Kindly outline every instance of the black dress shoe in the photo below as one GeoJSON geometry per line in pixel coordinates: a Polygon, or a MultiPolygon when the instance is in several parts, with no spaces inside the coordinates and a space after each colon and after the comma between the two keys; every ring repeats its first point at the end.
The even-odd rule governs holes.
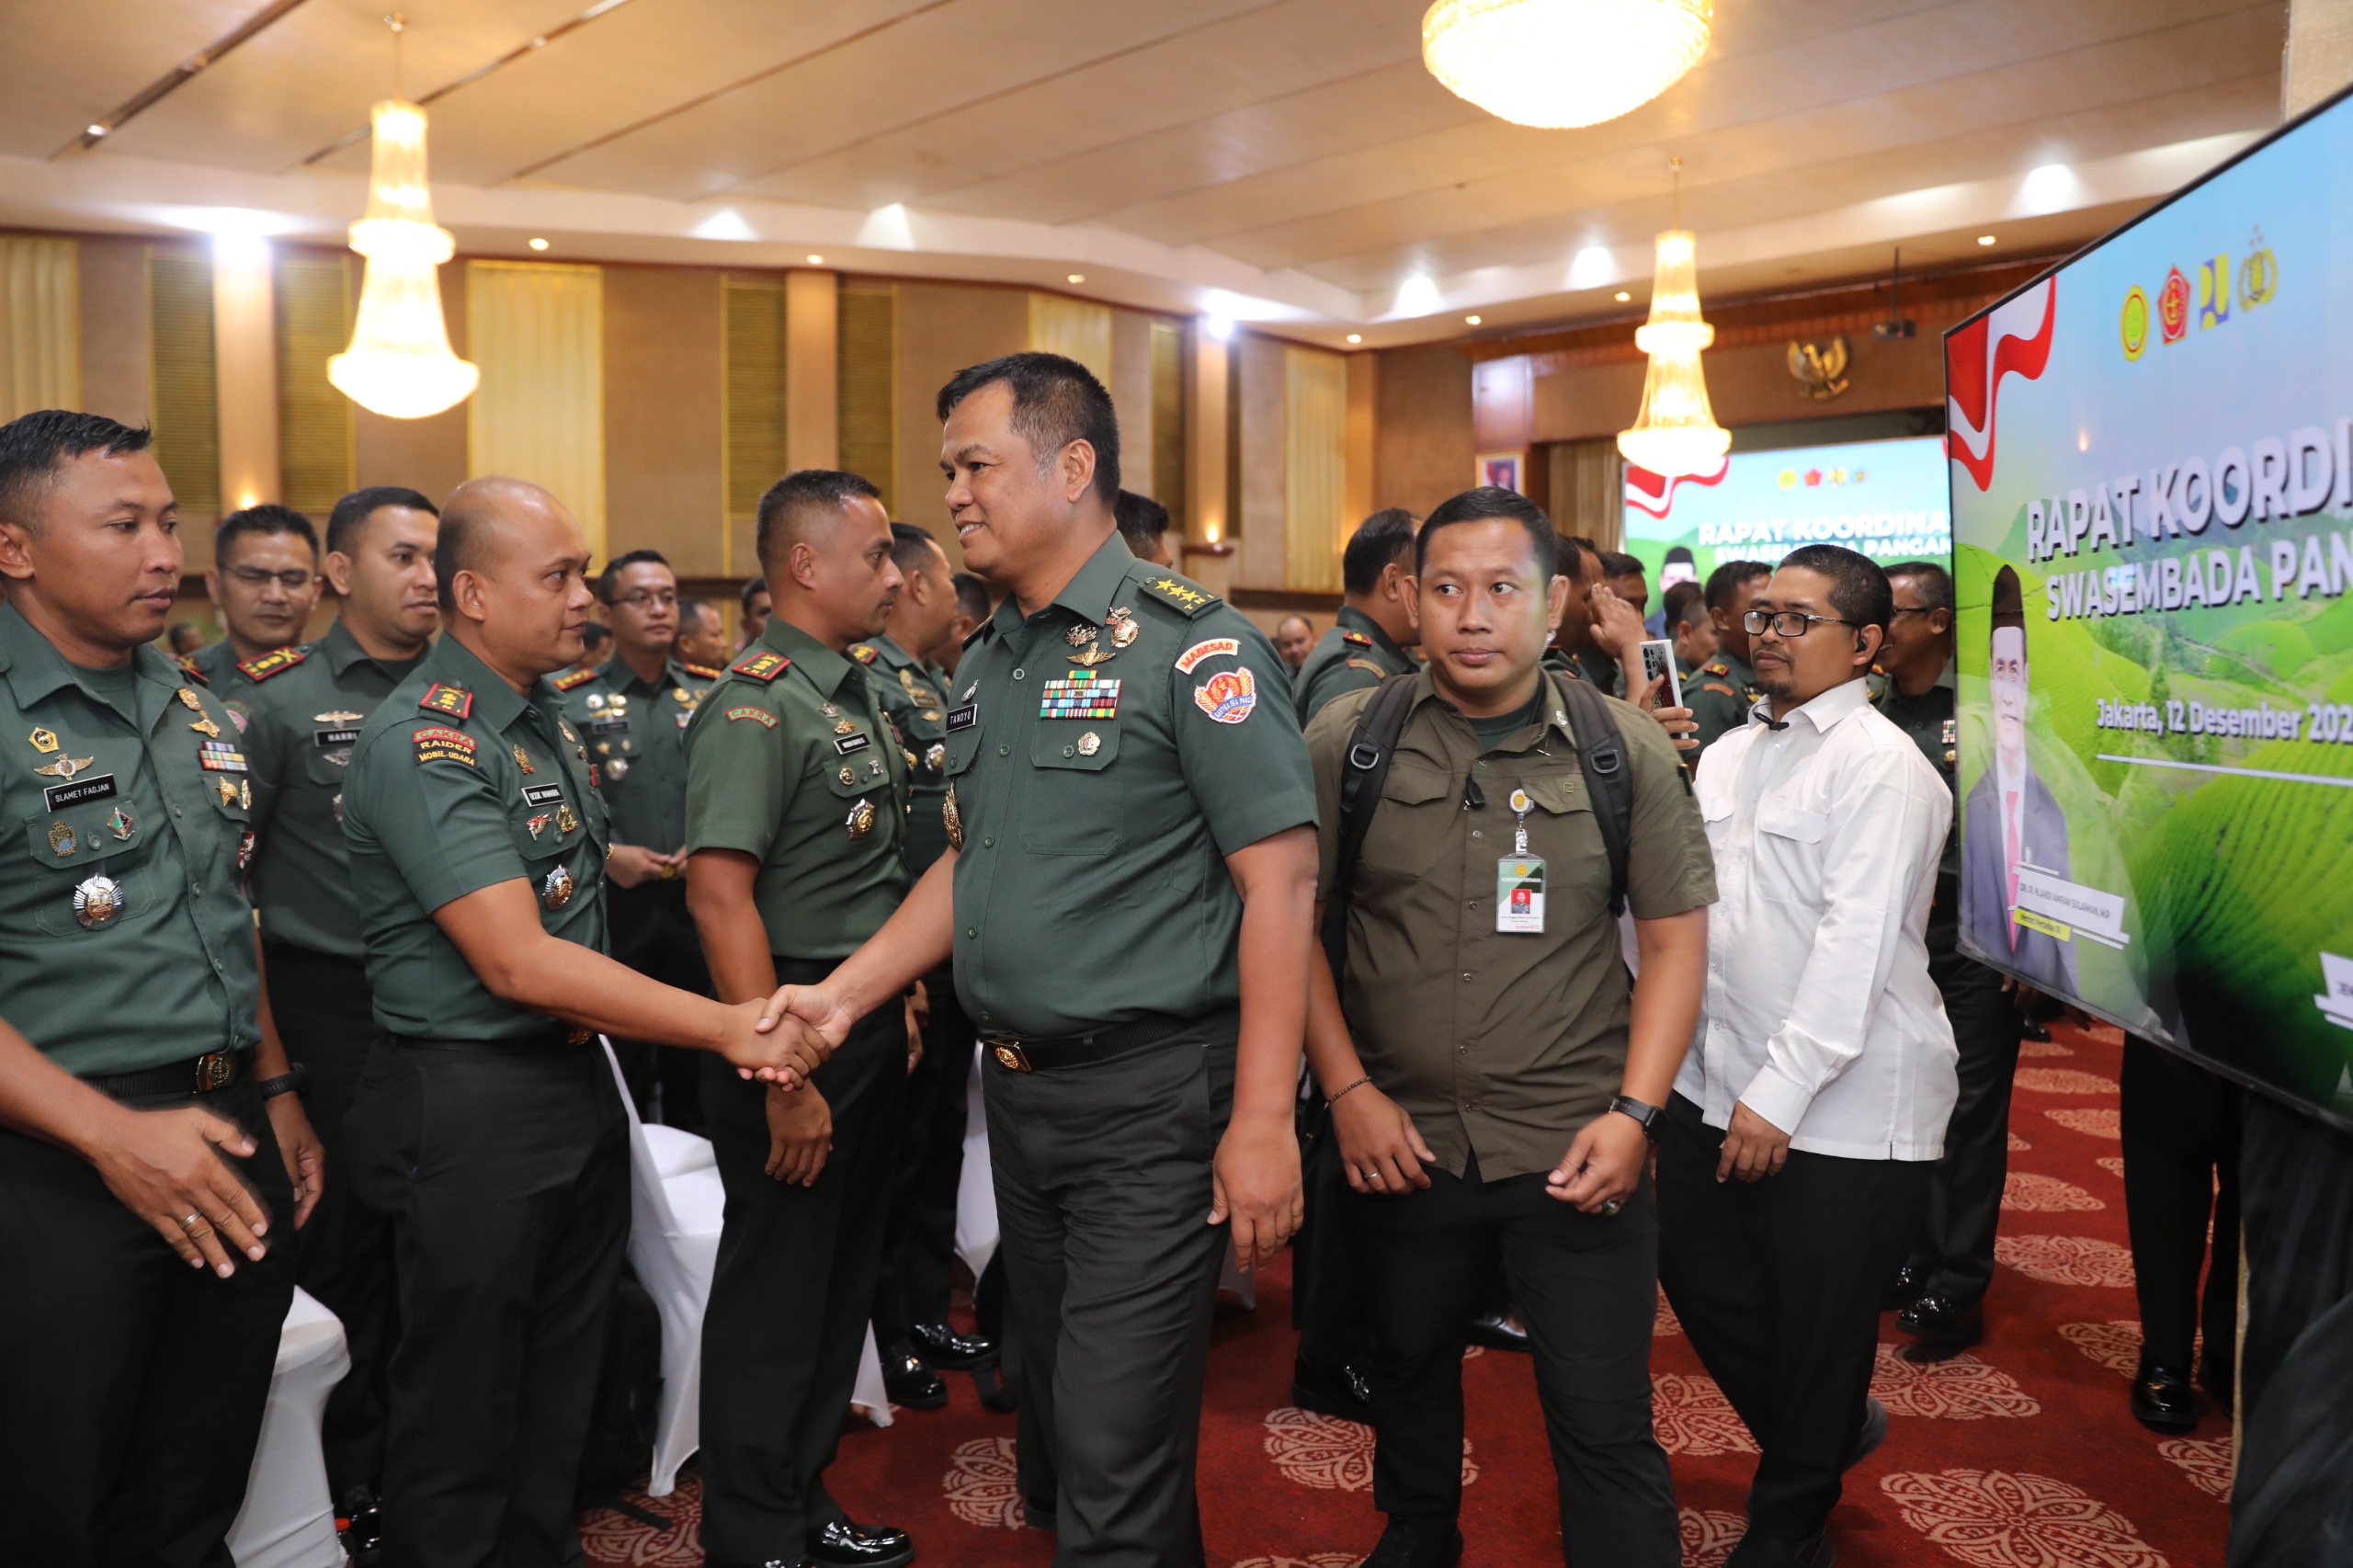
{"type": "Polygon", "coordinates": [[[946,1324],[916,1324],[909,1330],[909,1341],[914,1351],[926,1365],[938,1371],[970,1371],[995,1363],[998,1348],[994,1341],[980,1335],[965,1335],[957,1333],[946,1324]]]}
{"type": "Polygon", "coordinates": [[[1948,1295],[1930,1294],[1920,1297],[1899,1314],[1898,1326],[1931,1348],[1957,1352],[1979,1342],[1984,1334],[1982,1301],[1962,1302],[1948,1295]]]}
{"type": "Polygon", "coordinates": [[[2023,1021],[2021,1027],[2021,1039],[2028,1040],[2046,1043],[2051,1041],[2052,1036],[2048,1028],[2041,1022],[2029,1018],[2023,1021]]]}
{"type": "Polygon", "coordinates": [[[881,1353],[881,1369],[888,1396],[893,1404],[918,1410],[937,1409],[947,1405],[949,1392],[944,1381],[903,1341],[895,1341],[881,1353]]]}
{"type": "Polygon", "coordinates": [[[1867,1396],[1864,1420],[1844,1461],[1842,1469],[1850,1469],[1877,1449],[1884,1441],[1889,1430],[1889,1414],[1883,1403],[1873,1397],[1867,1396]]]}
{"type": "Polygon", "coordinates": [[[1030,1528],[1048,1533],[1058,1533],[1058,1518],[1053,1503],[1025,1497],[1021,1500],[1025,1522],[1030,1528]]]}
{"type": "Polygon", "coordinates": [[[891,1527],[860,1525],[843,1519],[833,1521],[810,1535],[807,1562],[825,1568],[898,1568],[915,1560],[915,1549],[907,1532],[891,1527]]]}
{"type": "Polygon", "coordinates": [[[2178,1432],[2193,1430],[2197,1423],[2195,1396],[2188,1375],[2182,1369],[2159,1366],[2143,1358],[2136,1371],[2131,1396],[2131,1414],[2145,1426],[2159,1431],[2178,1432]]]}
{"type": "Polygon", "coordinates": [[[373,1487],[363,1484],[350,1488],[336,1506],[335,1523],[341,1546],[355,1568],[375,1568],[385,1560],[381,1506],[373,1487]]]}
{"type": "Polygon", "coordinates": [[[1909,1306],[1925,1292],[1929,1270],[1923,1267],[1906,1265],[1899,1270],[1882,1303],[1882,1310],[1901,1310],[1909,1306]]]}
{"type": "Polygon", "coordinates": [[[1515,1320],[1507,1310],[1484,1310],[1473,1317],[1469,1327],[1468,1337],[1471,1342],[1494,1349],[1529,1353],[1531,1347],[1526,1329],[1515,1320]]]}
{"type": "Polygon", "coordinates": [[[1391,1518],[1372,1552],[1362,1562],[1358,1568],[1456,1568],[1463,1551],[1463,1538],[1453,1517],[1406,1517],[1391,1518]]]}
{"type": "Polygon", "coordinates": [[[1362,1369],[1349,1365],[1329,1369],[1302,1359],[1295,1360],[1291,1394],[1295,1407],[1369,1426],[1374,1422],[1369,1385],[1362,1369]]]}

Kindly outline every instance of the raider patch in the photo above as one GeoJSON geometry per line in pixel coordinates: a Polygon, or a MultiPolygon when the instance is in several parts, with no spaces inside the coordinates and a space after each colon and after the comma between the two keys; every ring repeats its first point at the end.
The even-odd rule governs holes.
{"type": "Polygon", "coordinates": [[[418,764],[439,760],[458,761],[471,767],[477,766],[475,739],[460,731],[435,726],[419,729],[412,734],[418,764]]]}
{"type": "Polygon", "coordinates": [[[775,716],[758,708],[751,706],[738,706],[728,709],[725,713],[725,718],[731,722],[747,720],[756,722],[765,728],[772,730],[777,727],[779,721],[775,716]]]}
{"type": "Polygon", "coordinates": [[[1371,661],[1360,658],[1350,657],[1344,661],[1346,667],[1364,671],[1385,678],[1386,673],[1381,665],[1371,661]]]}

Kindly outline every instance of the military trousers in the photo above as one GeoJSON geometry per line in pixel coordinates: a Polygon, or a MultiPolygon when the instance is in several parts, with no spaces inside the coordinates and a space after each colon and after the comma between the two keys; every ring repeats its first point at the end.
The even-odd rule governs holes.
{"type": "Polygon", "coordinates": [[[1349,1221],[1351,1192],[1329,1114],[1319,1093],[1302,1133],[1304,1224],[1293,1241],[1293,1325],[1300,1336],[1296,1360],[1306,1369],[1329,1374],[1344,1367],[1362,1366],[1369,1344],[1357,1227],[1349,1221]]]}
{"type": "Polygon", "coordinates": [[[1907,1261],[1926,1272],[1924,1290],[1965,1304],[1981,1301],[1994,1276],[1994,1250],[2007,1166],[2009,1109],[2021,1039],[2021,1023],[1997,971],[1957,951],[1952,936],[1930,931],[1930,974],[1938,990],[1958,1046],[1958,1097],[1946,1131],[1943,1155],[1934,1164],[1922,1233],[1907,1261]]]}
{"type": "Polygon", "coordinates": [[[0,1251],[9,1279],[0,1290],[0,1513],[7,1537],[0,1559],[44,1568],[231,1568],[224,1538],[242,1505],[296,1276],[291,1188],[258,1093],[249,1078],[212,1094],[141,1097],[125,1103],[148,1111],[196,1104],[244,1128],[258,1148],[237,1167],[271,1218],[267,1257],[258,1264],[239,1256],[231,1278],[188,1267],[146,1221],[116,1200],[89,1164],[51,1143],[0,1130],[0,1251]]]}
{"type": "Polygon", "coordinates": [[[2145,1358],[2157,1365],[2188,1373],[2202,1322],[2204,1382],[2220,1398],[2232,1386],[2238,1294],[2239,1167],[2242,1090],[2229,1081],[2143,1039],[2126,1038],[2120,1071],[2120,1127],[2127,1218],[2145,1358]]]}
{"type": "MultiPolygon", "coordinates": [[[[686,903],[684,881],[645,882],[631,889],[609,884],[606,893],[611,957],[632,970],[669,985],[701,995],[715,994],[698,932],[686,903]]],[[[699,1101],[703,1051],[617,1039],[612,1043],[642,1119],[700,1134],[705,1131],[699,1101]]]]}
{"type": "Polygon", "coordinates": [[[929,1017],[923,1028],[924,1054],[908,1078],[881,1271],[875,1298],[873,1321],[883,1342],[904,1336],[917,1324],[946,1324],[953,1289],[957,1212],[969,1108],[967,1089],[975,1049],[975,1034],[961,1007],[950,975],[944,971],[927,977],[929,1017]]]}
{"type": "MultiPolygon", "coordinates": [[[[702,1545],[710,1558],[754,1562],[799,1558],[810,1532],[846,1516],[823,1484],[849,1403],[873,1302],[906,1084],[904,1014],[894,1001],[863,1018],[812,1080],[831,1108],[833,1149],[813,1186],[789,1185],[765,1174],[770,1144],[764,1085],[745,1081],[717,1056],[705,1064],[703,1108],[725,1191],[725,1215],[702,1332],[704,1376],[699,1415],[703,1483],[702,1545]]],[[[813,983],[835,966],[778,960],[779,981],[813,983]]]]}
{"type": "Polygon", "coordinates": [[[544,1568],[585,1560],[574,1513],[574,1485],[601,1366],[606,1313],[626,1252],[631,1210],[628,1115],[604,1051],[595,1044],[524,1051],[479,1045],[437,1046],[383,1040],[372,1052],[345,1128],[359,1199],[389,1217],[395,1236],[400,1335],[392,1356],[382,1512],[395,1568],[544,1568]]]}
{"type": "Polygon", "coordinates": [[[1199,1568],[1204,1560],[1194,1483],[1201,1396],[1220,1260],[1230,1241],[1226,1229],[1205,1224],[1212,1199],[1211,1161],[1231,1113],[1236,1031],[1233,1014],[1190,1025],[1165,1040],[1080,1068],[1023,1074],[983,1059],[984,1092],[1008,1302],[1025,1358],[1026,1410],[1035,1410],[1047,1468],[1056,1478],[1058,1568],[1199,1568]]]}
{"type": "Polygon", "coordinates": [[[323,1439],[331,1495],[340,1503],[354,1487],[380,1485],[387,1415],[389,1359],[397,1327],[392,1233],[388,1218],[357,1200],[344,1126],[371,1049],[379,1036],[364,962],[269,942],[265,967],[272,1010],[290,1061],[301,1065],[308,1076],[303,1107],[325,1153],[324,1192],[298,1240],[298,1283],[342,1321],[351,1368],[330,1394],[324,1416],[323,1439]]]}

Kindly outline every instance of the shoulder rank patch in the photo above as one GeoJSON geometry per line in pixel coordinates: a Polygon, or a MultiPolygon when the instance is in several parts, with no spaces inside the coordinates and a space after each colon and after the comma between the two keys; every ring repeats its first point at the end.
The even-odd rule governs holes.
{"type": "Polygon", "coordinates": [[[1730,672],[1728,663],[1720,659],[1704,665],[1701,668],[1701,673],[1718,676],[1728,676],[1730,672]]]}
{"type": "Polygon", "coordinates": [[[289,646],[271,650],[251,660],[238,662],[237,667],[248,679],[257,682],[265,680],[301,662],[308,656],[305,648],[289,646]]]}
{"type": "Polygon", "coordinates": [[[209,687],[209,678],[202,669],[191,656],[183,655],[176,658],[176,662],[186,676],[200,686],[209,687]]]}
{"type": "Polygon", "coordinates": [[[1182,612],[1189,619],[1198,617],[1221,602],[1219,597],[1198,585],[1172,574],[1164,573],[1142,579],[1140,585],[1148,593],[1182,612]]]}
{"type": "Polygon", "coordinates": [[[1344,642],[1367,647],[1372,646],[1372,639],[1363,632],[1350,629],[1340,629],[1340,635],[1344,642]]]}
{"type": "Polygon", "coordinates": [[[860,643],[852,645],[847,651],[850,656],[862,665],[872,665],[879,656],[879,650],[870,643],[860,643]]]}
{"type": "Polygon", "coordinates": [[[715,680],[721,677],[723,673],[720,668],[680,661],[680,666],[690,674],[704,679],[715,680]]]}
{"type": "Polygon", "coordinates": [[[1346,667],[1363,671],[1385,679],[1388,673],[1382,666],[1372,661],[1353,657],[1345,660],[1346,667]]]}
{"type": "Polygon", "coordinates": [[[789,657],[772,651],[764,650],[745,656],[729,666],[730,670],[764,683],[774,682],[792,663],[789,657]]]}
{"type": "Polygon", "coordinates": [[[581,667],[550,677],[550,684],[559,692],[568,692],[595,678],[598,673],[594,667],[581,667]]]}
{"type": "Polygon", "coordinates": [[[1701,689],[1735,699],[1737,695],[1730,687],[1716,682],[1702,682],[1701,689]]]}
{"type": "Polygon", "coordinates": [[[434,683],[419,700],[419,706],[426,710],[462,719],[470,715],[472,693],[467,689],[442,683],[434,683]]]}
{"type": "Polygon", "coordinates": [[[1176,662],[1175,667],[1179,673],[1189,674],[1200,664],[1212,657],[1238,655],[1239,641],[1232,638],[1213,638],[1197,643],[1184,652],[1176,662]]]}
{"type": "Polygon", "coordinates": [[[725,718],[731,722],[748,720],[756,722],[765,728],[773,730],[779,723],[777,717],[757,707],[745,705],[731,708],[725,710],[725,718]]]}
{"type": "Polygon", "coordinates": [[[457,761],[471,767],[476,766],[476,743],[474,738],[459,730],[431,725],[413,732],[416,761],[420,764],[439,760],[457,761]]]}

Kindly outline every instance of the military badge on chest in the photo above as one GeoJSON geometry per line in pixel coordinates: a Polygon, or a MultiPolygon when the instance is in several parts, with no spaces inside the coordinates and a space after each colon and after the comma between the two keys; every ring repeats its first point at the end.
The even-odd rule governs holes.
{"type": "Polygon", "coordinates": [[[540,889],[540,899],[544,908],[551,912],[563,909],[572,901],[576,890],[576,885],[567,868],[558,863],[546,873],[540,889]]]}
{"type": "Polygon", "coordinates": [[[848,837],[854,840],[861,839],[870,834],[878,820],[877,810],[870,800],[861,798],[849,811],[845,821],[845,825],[848,837]]]}

